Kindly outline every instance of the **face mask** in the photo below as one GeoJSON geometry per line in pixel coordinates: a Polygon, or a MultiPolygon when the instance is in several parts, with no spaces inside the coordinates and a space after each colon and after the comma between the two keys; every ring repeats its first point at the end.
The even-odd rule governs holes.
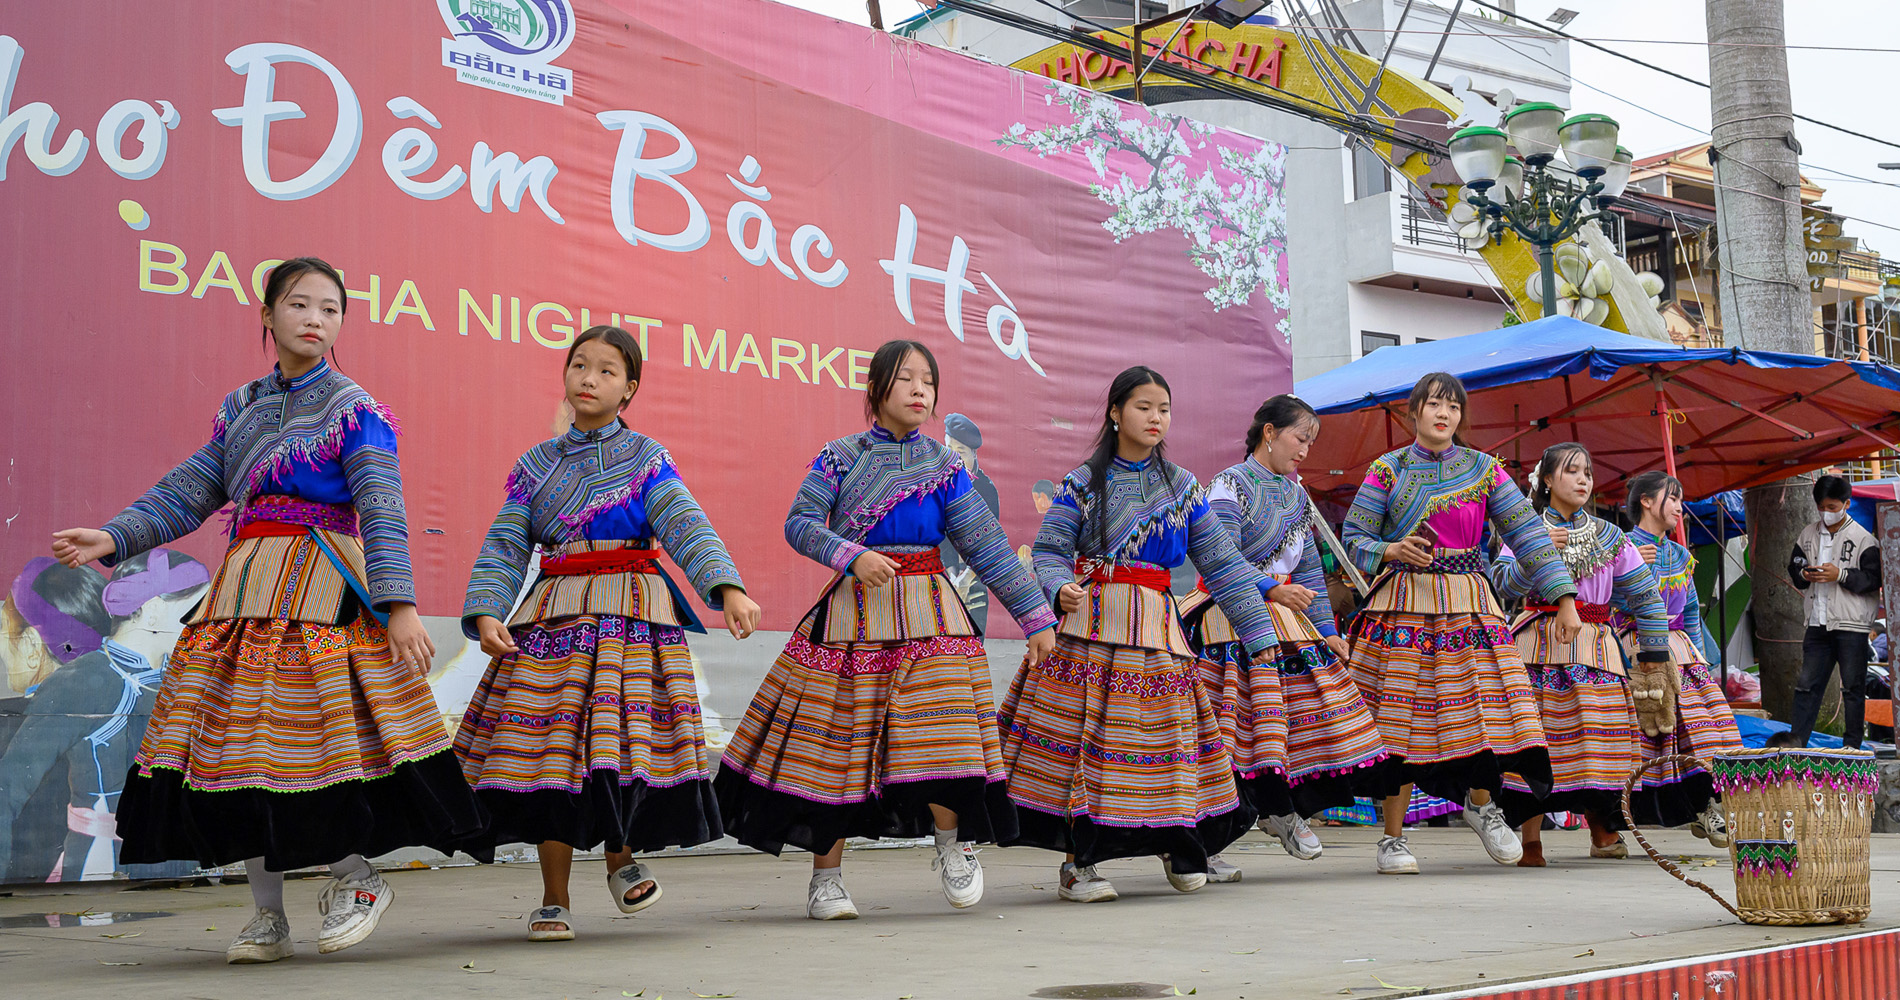
{"type": "Polygon", "coordinates": [[[1830,528],[1840,525],[1847,515],[1846,511],[1824,511],[1821,516],[1824,524],[1830,528]]]}

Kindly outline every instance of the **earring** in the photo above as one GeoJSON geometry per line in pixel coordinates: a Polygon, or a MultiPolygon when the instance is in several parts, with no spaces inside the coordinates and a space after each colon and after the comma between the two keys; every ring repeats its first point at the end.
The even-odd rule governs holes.
{"type": "Polygon", "coordinates": [[[1267,453],[1270,457],[1272,453],[1272,444],[1270,439],[1266,444],[1267,453]]]}
{"type": "Polygon", "coordinates": [[[1112,428],[1115,432],[1119,432],[1119,421],[1112,421],[1112,428]]]}

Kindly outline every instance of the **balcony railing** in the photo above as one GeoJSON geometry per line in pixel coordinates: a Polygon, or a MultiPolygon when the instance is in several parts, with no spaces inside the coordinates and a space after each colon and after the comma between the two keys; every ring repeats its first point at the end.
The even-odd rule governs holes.
{"type": "Polygon", "coordinates": [[[1400,215],[1402,239],[1405,243],[1416,246],[1448,248],[1459,253],[1470,253],[1463,241],[1453,232],[1436,206],[1412,193],[1406,192],[1401,195],[1400,215]]]}

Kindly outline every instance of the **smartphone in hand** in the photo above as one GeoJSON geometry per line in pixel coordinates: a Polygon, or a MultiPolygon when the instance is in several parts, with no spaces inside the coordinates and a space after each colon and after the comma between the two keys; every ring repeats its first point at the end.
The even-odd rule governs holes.
{"type": "Polygon", "coordinates": [[[1421,522],[1411,533],[1426,540],[1428,550],[1436,550],[1441,544],[1437,531],[1427,522],[1421,522]]]}

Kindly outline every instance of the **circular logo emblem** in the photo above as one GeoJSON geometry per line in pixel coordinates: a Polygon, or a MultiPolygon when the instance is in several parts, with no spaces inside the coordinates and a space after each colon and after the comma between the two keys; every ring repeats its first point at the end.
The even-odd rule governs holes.
{"type": "Polygon", "coordinates": [[[476,39],[500,54],[532,57],[543,62],[551,61],[565,51],[574,36],[574,16],[569,0],[437,0],[439,10],[454,37],[476,39]]]}

